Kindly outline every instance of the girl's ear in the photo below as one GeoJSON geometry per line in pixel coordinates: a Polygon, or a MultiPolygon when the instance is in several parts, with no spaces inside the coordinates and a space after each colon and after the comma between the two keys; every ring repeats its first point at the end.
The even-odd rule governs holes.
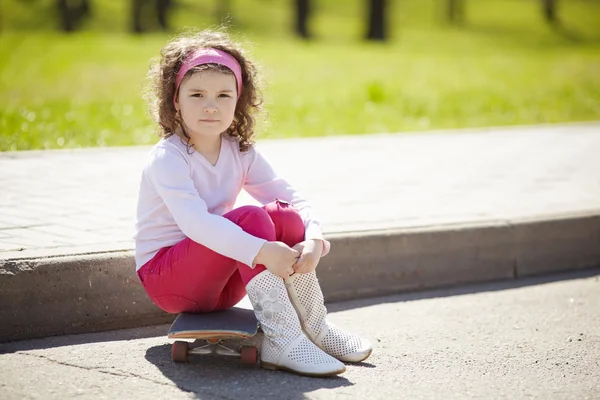
{"type": "Polygon", "coordinates": [[[179,96],[179,88],[176,88],[176,90],[173,98],[175,110],[178,112],[180,111],[179,96]]]}

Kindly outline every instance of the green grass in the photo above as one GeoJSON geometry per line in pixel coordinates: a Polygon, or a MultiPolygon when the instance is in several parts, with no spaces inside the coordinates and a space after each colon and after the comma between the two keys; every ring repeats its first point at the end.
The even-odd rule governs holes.
{"type": "MultiPolygon", "coordinates": [[[[590,0],[559,1],[561,18],[567,34],[553,30],[542,21],[537,2],[530,0],[467,0],[467,24],[461,28],[446,26],[438,17],[440,4],[430,0],[394,1],[390,20],[392,40],[385,45],[361,42],[363,1],[318,0],[312,26],[317,39],[307,43],[292,38],[288,26],[288,0],[240,0],[232,2],[234,14],[232,32],[240,40],[253,42],[252,54],[260,63],[268,85],[265,92],[269,121],[259,128],[264,137],[278,137],[328,135],[576,121],[600,120],[600,3],[590,0]]],[[[170,36],[166,34],[127,35],[126,1],[96,0],[94,19],[87,22],[82,33],[64,35],[54,31],[54,21],[48,19],[50,0],[12,0],[1,6],[0,63],[0,151],[47,148],[151,144],[157,139],[140,92],[149,61],[170,36]]],[[[213,2],[189,1],[176,10],[173,21],[176,26],[208,26],[216,21],[213,2]]]]}

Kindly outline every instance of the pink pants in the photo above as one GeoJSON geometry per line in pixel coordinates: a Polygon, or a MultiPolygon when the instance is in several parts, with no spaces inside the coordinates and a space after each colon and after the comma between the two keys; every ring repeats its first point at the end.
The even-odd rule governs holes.
{"type": "MultiPolygon", "coordinates": [[[[246,294],[245,286],[255,276],[266,269],[263,265],[258,265],[253,269],[246,265],[224,256],[186,238],[174,246],[162,248],[155,256],[138,271],[138,275],[148,295],[157,306],[170,313],[189,312],[207,312],[230,308],[239,302],[246,294]]],[[[304,240],[304,224],[298,211],[292,206],[282,201],[277,200],[263,207],[245,206],[233,210],[223,216],[242,228],[245,232],[270,241],[280,241],[292,246],[304,240]]]]}

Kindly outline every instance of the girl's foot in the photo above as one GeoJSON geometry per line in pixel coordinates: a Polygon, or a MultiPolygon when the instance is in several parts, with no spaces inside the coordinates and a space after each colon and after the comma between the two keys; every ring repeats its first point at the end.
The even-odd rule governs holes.
{"type": "Polygon", "coordinates": [[[337,375],[345,371],[344,364],[327,354],[309,340],[302,330],[298,315],[291,303],[283,280],[270,272],[266,270],[256,276],[247,284],[246,289],[258,320],[265,334],[260,357],[262,368],[273,370],[283,370],[307,376],[323,377],[337,375]]]}
{"type": "Polygon", "coordinates": [[[372,344],[367,340],[357,335],[347,332],[326,320],[327,313],[322,292],[316,275],[314,271],[306,274],[296,274],[284,281],[291,301],[298,313],[301,324],[308,337],[320,348],[330,355],[344,362],[360,362],[369,357],[373,349],[372,344]]]}

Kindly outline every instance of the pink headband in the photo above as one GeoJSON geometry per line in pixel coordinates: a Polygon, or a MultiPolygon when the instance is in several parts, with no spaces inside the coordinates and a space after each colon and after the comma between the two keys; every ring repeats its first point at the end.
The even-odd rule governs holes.
{"type": "Polygon", "coordinates": [[[222,65],[230,69],[233,73],[237,82],[237,97],[240,97],[242,89],[242,73],[240,65],[234,57],[227,53],[218,49],[210,48],[202,48],[192,53],[184,60],[182,65],[176,76],[176,97],[181,82],[186,73],[191,69],[200,65],[212,63],[222,65]]]}

